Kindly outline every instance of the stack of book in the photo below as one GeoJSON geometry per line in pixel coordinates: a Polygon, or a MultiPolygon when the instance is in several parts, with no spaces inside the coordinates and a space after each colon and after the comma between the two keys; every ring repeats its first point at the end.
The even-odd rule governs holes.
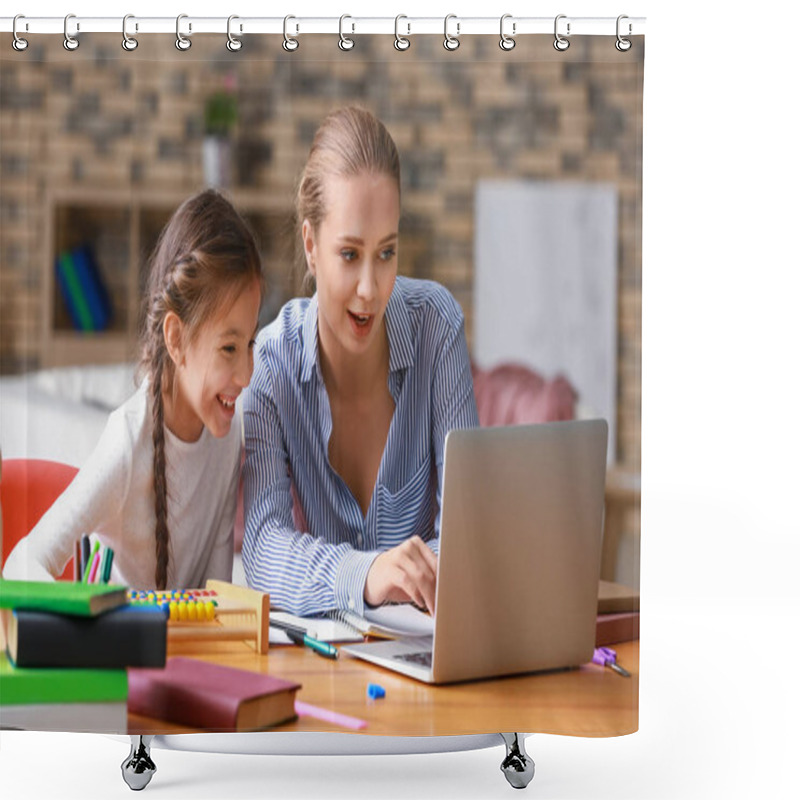
{"type": "Polygon", "coordinates": [[[0,607],[6,648],[0,652],[0,727],[33,730],[127,733],[128,667],[163,667],[166,662],[167,618],[159,607],[129,607],[126,587],[78,582],[31,582],[0,579],[0,607]]]}

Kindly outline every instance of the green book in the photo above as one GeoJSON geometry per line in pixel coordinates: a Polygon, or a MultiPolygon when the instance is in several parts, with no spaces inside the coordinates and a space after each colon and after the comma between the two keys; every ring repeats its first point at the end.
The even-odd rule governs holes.
{"type": "Polygon", "coordinates": [[[126,701],[128,689],[127,674],[124,669],[21,668],[13,667],[4,651],[0,656],[0,706],[29,704],[104,702],[126,701]]]}
{"type": "Polygon", "coordinates": [[[41,582],[9,580],[0,578],[0,608],[9,608],[51,612],[81,616],[94,616],[127,603],[127,588],[123,586],[65,581],[55,581],[41,582]]]}

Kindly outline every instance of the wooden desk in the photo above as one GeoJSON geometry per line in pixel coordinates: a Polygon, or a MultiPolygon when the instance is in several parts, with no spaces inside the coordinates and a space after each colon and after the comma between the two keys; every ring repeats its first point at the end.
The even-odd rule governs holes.
{"type": "MultiPolygon", "coordinates": [[[[601,737],[632,733],[638,729],[638,672],[639,642],[614,645],[620,663],[633,674],[629,679],[592,663],[575,670],[504,678],[444,686],[430,686],[343,654],[338,661],[326,660],[305,648],[290,646],[271,646],[268,655],[259,655],[245,643],[214,643],[199,650],[196,645],[170,646],[169,654],[189,656],[241,668],[265,672],[301,683],[298,700],[364,720],[369,724],[360,733],[371,735],[460,735],[518,731],[601,737]],[[370,701],[366,695],[367,683],[378,683],[387,691],[384,699],[370,701]]],[[[128,731],[132,734],[193,732],[189,728],[130,714],[128,731]]],[[[353,731],[307,717],[302,717],[272,730],[287,731],[353,731]]]]}

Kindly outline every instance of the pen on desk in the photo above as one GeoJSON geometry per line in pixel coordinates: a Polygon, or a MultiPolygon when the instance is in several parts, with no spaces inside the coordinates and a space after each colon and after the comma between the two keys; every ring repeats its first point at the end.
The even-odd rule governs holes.
{"type": "Polygon", "coordinates": [[[339,653],[337,648],[333,645],[315,639],[304,633],[300,633],[295,630],[285,630],[287,636],[293,643],[306,646],[325,658],[338,659],[339,653]]]}
{"type": "Polygon", "coordinates": [[[293,632],[302,636],[307,634],[311,636],[311,638],[315,638],[314,634],[308,629],[270,617],[269,626],[285,632],[293,632]]]}

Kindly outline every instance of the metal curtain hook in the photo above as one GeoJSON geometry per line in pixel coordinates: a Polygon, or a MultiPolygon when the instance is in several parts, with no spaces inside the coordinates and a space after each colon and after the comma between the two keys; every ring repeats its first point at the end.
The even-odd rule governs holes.
{"type": "Polygon", "coordinates": [[[238,52],[242,47],[242,41],[232,35],[231,26],[232,21],[240,18],[235,15],[228,16],[227,29],[227,35],[228,39],[226,45],[227,49],[231,52],[238,52]]]}
{"type": "MultiPolygon", "coordinates": [[[[632,46],[632,42],[628,39],[621,36],[621,20],[630,18],[626,15],[621,15],[617,18],[616,27],[616,32],[617,40],[615,44],[616,49],[621,52],[627,52],[632,46]]],[[[630,35],[632,31],[632,27],[630,23],[628,25],[628,35],[630,35]]]]}
{"type": "Polygon", "coordinates": [[[123,18],[122,27],[122,40],[121,45],[123,49],[129,52],[135,50],[138,46],[138,41],[136,38],[132,37],[127,34],[127,23],[129,19],[135,19],[134,15],[130,14],[126,14],[123,18]]]}
{"type": "Polygon", "coordinates": [[[450,35],[448,31],[448,24],[450,19],[457,19],[456,14],[449,14],[445,17],[444,26],[444,37],[443,45],[446,50],[450,51],[454,51],[459,47],[460,43],[458,36],[460,32],[460,24],[457,20],[456,27],[456,35],[454,36],[450,35]]]}
{"type": "MultiPolygon", "coordinates": [[[[410,46],[410,39],[400,36],[399,31],[399,21],[402,19],[407,19],[406,15],[400,14],[395,19],[395,38],[394,47],[399,51],[406,51],[410,46]]],[[[407,23],[408,32],[410,35],[410,24],[407,23]]]]}
{"type": "Polygon", "coordinates": [[[16,51],[21,52],[27,49],[29,42],[25,39],[20,37],[17,32],[17,22],[21,19],[25,19],[24,15],[19,14],[15,16],[14,15],[12,29],[13,37],[12,46],[16,51]]]}
{"type": "Polygon", "coordinates": [[[283,32],[284,39],[283,44],[283,48],[288,52],[292,52],[298,49],[299,45],[299,40],[294,36],[289,35],[288,30],[288,21],[296,19],[293,15],[288,15],[284,17],[283,32]]]}
{"type": "MultiPolygon", "coordinates": [[[[179,14],[176,19],[176,40],[175,45],[178,50],[185,51],[191,47],[191,40],[182,34],[180,28],[181,20],[188,18],[188,14],[179,14]]],[[[191,30],[191,23],[190,25],[190,32],[191,30]]]]}
{"type": "MultiPolygon", "coordinates": [[[[76,18],[76,14],[66,14],[64,22],[64,40],[63,45],[66,50],[73,51],[77,49],[79,45],[78,39],[69,34],[68,29],[69,20],[76,18]]],[[[79,30],[79,24],[76,24],[76,30],[79,30]]]]}
{"type": "Polygon", "coordinates": [[[505,14],[501,17],[500,24],[500,40],[499,45],[502,50],[509,51],[513,49],[516,43],[513,37],[516,33],[516,23],[512,22],[512,35],[510,36],[504,32],[504,24],[506,19],[512,18],[512,14],[505,14]]]}
{"type": "MultiPolygon", "coordinates": [[[[558,30],[559,20],[568,18],[564,14],[560,14],[555,17],[554,30],[555,39],[554,42],[554,48],[561,52],[567,50],[570,45],[569,40],[561,35],[558,30]]],[[[567,36],[570,36],[570,24],[568,21],[567,26],[567,36]]]]}
{"type": "MultiPolygon", "coordinates": [[[[343,24],[345,19],[352,19],[351,15],[345,14],[340,17],[339,26],[339,34],[340,38],[338,44],[339,48],[344,51],[348,51],[352,49],[355,43],[353,39],[345,37],[343,31],[343,24]]],[[[354,31],[354,24],[353,29],[354,31]]]]}

